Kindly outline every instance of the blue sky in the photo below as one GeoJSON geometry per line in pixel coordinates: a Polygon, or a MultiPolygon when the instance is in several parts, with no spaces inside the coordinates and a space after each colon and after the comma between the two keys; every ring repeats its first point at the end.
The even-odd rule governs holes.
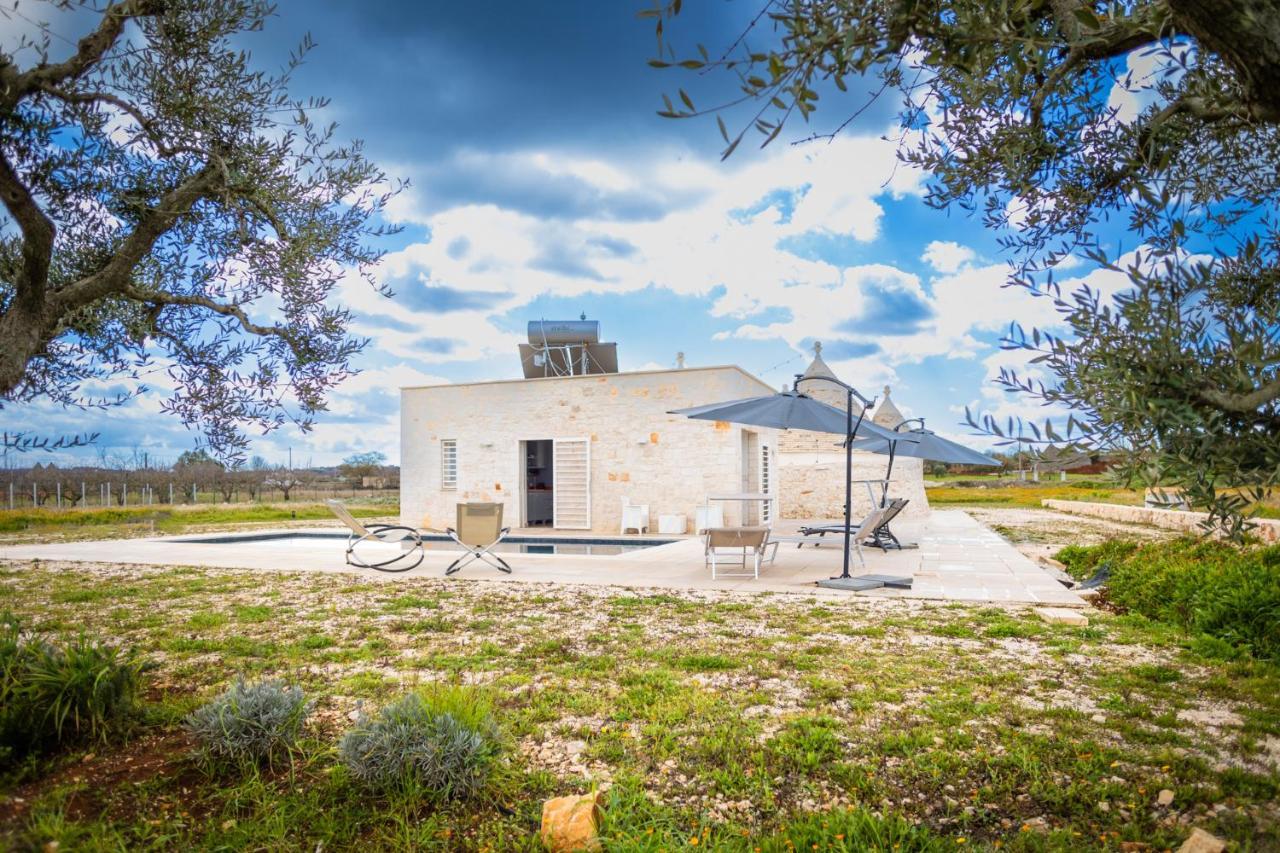
{"type": "MultiPolygon", "coordinates": [[[[397,293],[384,300],[353,276],[340,295],[356,312],[356,331],[374,340],[357,362],[363,372],[339,389],[309,436],[289,428],[255,440],[252,451],[278,462],[292,446],[295,459],[328,465],[356,451],[379,450],[398,460],[398,389],[402,385],[518,377],[517,347],[528,319],[586,316],[601,321],[606,339],[617,341],[622,370],[673,366],[679,350],[692,365],[735,363],[778,386],[805,366],[818,339],[832,368],[870,396],[891,384],[898,407],[940,431],[981,446],[960,423],[966,403],[999,414],[1044,415],[1038,408],[1006,397],[990,380],[1013,356],[998,350],[997,339],[1011,320],[1046,326],[1055,320],[1048,303],[1002,287],[1006,270],[993,236],[960,212],[931,211],[921,202],[921,176],[896,165],[893,144],[883,140],[898,106],[892,99],[867,112],[836,142],[792,145],[806,130],[799,124],[763,152],[746,143],[724,164],[714,121],[669,121],[656,116],[662,94],[683,84],[701,101],[727,92],[730,81],[649,68],[655,45],[652,22],[635,17],[646,2],[583,0],[550,4],[481,0],[464,4],[283,0],[273,24],[244,42],[265,67],[273,67],[309,30],[318,45],[295,80],[294,93],[330,97],[327,113],[344,136],[364,138],[369,154],[392,176],[412,181],[387,212],[405,230],[385,243],[388,254],[378,273],[397,293]]],[[[41,407],[6,410],[9,427],[99,429],[102,451],[117,454],[145,448],[153,458],[172,459],[197,437],[157,414],[159,391],[109,412],[65,413],[41,407]]],[[[674,31],[678,44],[727,45],[755,11],[752,4],[727,0],[688,1],[674,31]]],[[[831,128],[862,103],[857,94],[824,101],[814,127],[831,128]]]]}

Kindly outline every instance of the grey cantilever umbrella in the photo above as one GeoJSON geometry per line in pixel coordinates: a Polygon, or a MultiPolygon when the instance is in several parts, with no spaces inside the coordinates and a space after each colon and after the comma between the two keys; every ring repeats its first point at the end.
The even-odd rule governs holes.
{"type": "MultiPolygon", "coordinates": [[[[888,437],[878,436],[856,439],[852,445],[853,449],[868,452],[888,455],[889,459],[885,479],[888,480],[891,474],[895,457],[901,456],[948,463],[995,467],[999,467],[1003,464],[986,455],[944,438],[923,427],[923,420],[920,429],[894,429],[888,437]]],[[[899,424],[900,428],[910,421],[899,424]]]]}
{"type": "Polygon", "coordinates": [[[677,414],[696,419],[731,422],[780,429],[796,429],[849,436],[851,431],[858,440],[889,442],[903,437],[866,419],[857,423],[850,430],[849,413],[793,390],[769,395],[730,401],[672,411],[668,414],[677,414]]]}
{"type": "MultiPolygon", "coordinates": [[[[875,403],[861,395],[851,386],[830,377],[822,377],[822,381],[838,384],[846,390],[847,403],[845,412],[793,389],[773,394],[677,410],[669,412],[697,419],[730,422],[779,429],[797,429],[838,434],[845,437],[846,459],[846,485],[844,558],[842,578],[849,578],[852,457],[851,446],[856,438],[907,443],[915,441],[913,437],[897,434],[864,419],[864,414],[875,403]],[[854,396],[862,403],[854,420],[854,396]]],[[[795,385],[812,378],[797,376],[795,385]]]]}

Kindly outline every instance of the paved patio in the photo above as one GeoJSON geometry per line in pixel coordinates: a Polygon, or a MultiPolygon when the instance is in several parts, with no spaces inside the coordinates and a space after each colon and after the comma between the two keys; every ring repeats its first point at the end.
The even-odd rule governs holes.
{"type": "MultiPolygon", "coordinates": [[[[853,574],[883,574],[913,577],[912,590],[878,589],[856,593],[815,587],[815,581],[839,573],[842,557],[839,537],[829,536],[824,546],[799,548],[783,542],[774,563],[763,567],[760,578],[712,578],[704,565],[701,539],[690,537],[668,544],[613,556],[504,554],[516,571],[509,576],[475,562],[453,577],[459,580],[532,581],[665,588],[708,589],[842,596],[904,597],[1001,603],[1027,603],[1082,607],[1086,603],[990,529],[960,510],[934,511],[925,523],[893,525],[903,543],[918,543],[918,547],[886,552],[864,548],[867,565],[863,570],[854,558],[853,574]]],[[[356,569],[343,563],[343,544],[335,540],[215,543],[184,542],[185,536],[155,538],[0,547],[0,559],[181,565],[277,571],[313,571],[357,573],[390,582],[402,577],[439,576],[458,553],[453,550],[428,550],[423,565],[403,575],[356,569]]],[[[777,524],[777,535],[788,535],[800,522],[787,521],[777,524]]]]}

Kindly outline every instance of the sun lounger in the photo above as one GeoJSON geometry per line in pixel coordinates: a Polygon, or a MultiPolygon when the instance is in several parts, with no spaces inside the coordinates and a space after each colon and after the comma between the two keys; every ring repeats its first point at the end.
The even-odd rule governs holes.
{"type": "MultiPolygon", "coordinates": [[[[893,499],[880,509],[882,516],[876,527],[860,540],[871,546],[886,550],[890,547],[901,549],[902,545],[889,528],[889,523],[899,514],[909,501],[905,499],[893,499]]],[[[826,534],[844,535],[844,524],[828,524],[803,527],[799,531],[805,538],[814,537],[813,544],[817,545],[826,534]]],[[[861,529],[865,524],[865,520],[856,528],[861,529]]]]}
{"type": "Polygon", "coordinates": [[[480,560],[505,573],[511,574],[512,568],[499,556],[492,551],[510,531],[510,527],[503,527],[503,504],[499,503],[458,503],[457,508],[456,527],[446,529],[445,533],[468,551],[452,563],[446,570],[446,576],[451,575],[475,560],[480,560]]]}
{"type": "MultiPolygon", "coordinates": [[[[850,539],[856,551],[859,561],[865,569],[866,565],[861,546],[864,541],[873,540],[876,529],[882,524],[885,517],[890,510],[888,506],[875,509],[863,519],[857,527],[851,531],[850,539]]],[[[802,539],[797,543],[797,547],[802,547],[809,539],[816,547],[825,535],[834,534],[842,538],[845,530],[844,525],[823,525],[819,526],[801,528],[802,539]]],[[[796,537],[791,537],[789,541],[793,541],[796,537]]]]}
{"type": "Polygon", "coordinates": [[[777,543],[770,541],[768,527],[715,527],[705,530],[705,563],[711,567],[713,580],[719,577],[747,577],[758,578],[761,564],[770,561],[776,553],[777,543]],[[743,571],[732,573],[721,572],[719,567],[728,561],[740,565],[743,571]],[[727,561],[727,552],[735,558],[727,561]],[[748,560],[752,564],[748,572],[748,560]]]}
{"type": "Polygon", "coordinates": [[[374,524],[366,525],[355,519],[341,502],[333,499],[326,501],[330,509],[350,530],[345,557],[348,565],[388,572],[401,572],[408,571],[418,566],[424,558],[425,554],[422,538],[417,530],[399,525],[374,524]],[[406,549],[401,548],[397,555],[388,559],[372,561],[356,554],[356,547],[369,543],[393,544],[402,546],[407,541],[413,546],[406,549]],[[412,563],[407,561],[416,556],[412,563]]]}
{"type": "Polygon", "coordinates": [[[891,499],[885,507],[887,512],[874,532],[871,543],[886,552],[890,546],[901,550],[902,546],[900,542],[890,529],[889,524],[899,514],[909,501],[905,499],[891,499]]]}

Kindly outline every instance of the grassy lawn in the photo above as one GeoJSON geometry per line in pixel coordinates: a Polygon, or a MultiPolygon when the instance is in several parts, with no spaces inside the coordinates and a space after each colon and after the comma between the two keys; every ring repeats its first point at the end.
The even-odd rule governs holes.
{"type": "MultiPolygon", "coordinates": [[[[944,507],[977,507],[1040,508],[1046,499],[1083,501],[1140,506],[1144,500],[1144,490],[1127,489],[1109,484],[1103,475],[1088,477],[1078,476],[1061,483],[1053,476],[1039,483],[1006,479],[963,477],[929,478],[929,482],[938,484],[928,488],[926,494],[931,506],[944,507]]],[[[1262,505],[1257,506],[1257,516],[1261,518],[1280,518],[1280,495],[1276,495],[1262,505]]]]}
{"type": "Polygon", "coordinates": [[[1195,825],[1233,840],[1241,850],[1280,850],[1280,670],[1251,660],[1212,660],[1171,630],[1135,617],[1094,614],[1089,628],[1049,626],[1018,610],[905,601],[821,600],[801,596],[631,592],[620,589],[416,579],[385,582],[339,575],[13,563],[0,567],[0,599],[33,628],[71,637],[85,630],[138,646],[153,660],[145,722],[126,740],[94,745],[30,768],[0,786],[0,849],[182,849],[540,849],[535,833],[545,797],[607,788],[605,847],[610,850],[728,849],[733,850],[1157,850],[1177,847],[1195,825]],[[510,747],[492,792],[477,801],[440,808],[370,796],[352,784],[333,749],[359,707],[374,709],[432,680],[476,684],[491,692],[510,747]],[[282,677],[301,685],[317,705],[293,764],[249,776],[208,774],[196,761],[179,721],[239,675],[282,677]],[[1156,804],[1163,789],[1173,791],[1172,806],[1156,804]]]}
{"type": "MultiPolygon", "coordinates": [[[[30,509],[0,510],[0,540],[6,543],[66,541],[72,539],[107,539],[137,536],[178,534],[227,527],[248,529],[255,525],[269,524],[274,527],[293,521],[335,521],[332,513],[323,502],[283,502],[278,503],[167,505],[70,509],[30,509]]],[[[398,504],[384,500],[358,500],[345,502],[356,517],[398,516],[398,504]]]]}
{"type": "Polygon", "coordinates": [[[1043,499],[1091,501],[1133,505],[1142,504],[1143,495],[1142,491],[1112,487],[1101,477],[1094,478],[1064,482],[1050,481],[1039,483],[992,479],[988,481],[969,479],[967,483],[982,482],[979,486],[950,484],[930,487],[926,493],[931,506],[982,506],[1039,508],[1043,499]]]}

